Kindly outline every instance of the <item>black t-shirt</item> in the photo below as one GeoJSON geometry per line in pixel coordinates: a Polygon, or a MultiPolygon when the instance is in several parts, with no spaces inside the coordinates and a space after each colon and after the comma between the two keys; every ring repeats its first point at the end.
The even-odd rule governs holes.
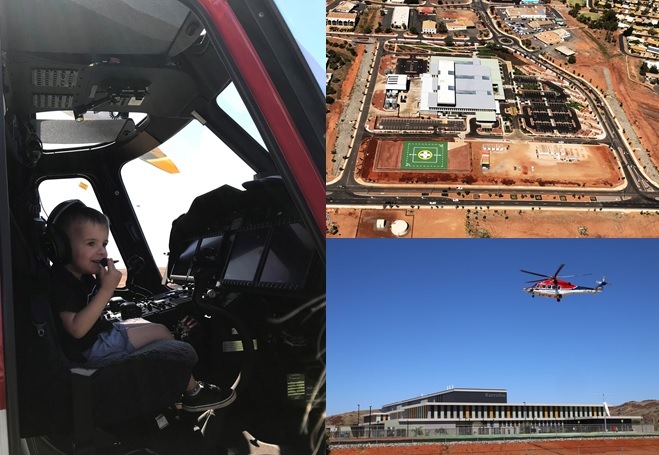
{"type": "Polygon", "coordinates": [[[64,329],[59,313],[67,311],[77,313],[86,307],[98,290],[99,285],[92,275],[83,275],[80,280],[63,267],[56,266],[52,268],[51,299],[59,329],[62,346],[65,354],[71,361],[80,362],[86,362],[83,352],[93,345],[99,334],[112,328],[112,323],[101,316],[87,333],[81,339],[76,339],[64,329]]]}

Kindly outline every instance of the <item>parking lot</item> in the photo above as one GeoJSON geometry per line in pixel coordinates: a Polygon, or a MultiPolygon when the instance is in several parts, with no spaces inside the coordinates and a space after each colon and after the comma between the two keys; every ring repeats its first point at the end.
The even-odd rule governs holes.
{"type": "Polygon", "coordinates": [[[430,131],[439,133],[443,132],[452,133],[458,133],[466,130],[466,125],[464,119],[432,119],[410,118],[384,117],[379,117],[376,121],[376,129],[399,131],[430,131]]]}
{"type": "Polygon", "coordinates": [[[518,88],[517,94],[522,107],[522,115],[527,126],[539,133],[548,134],[558,134],[565,135],[574,134],[581,129],[579,120],[573,110],[566,105],[568,99],[562,90],[554,84],[545,81],[541,81],[532,76],[515,76],[514,80],[518,88]]]}

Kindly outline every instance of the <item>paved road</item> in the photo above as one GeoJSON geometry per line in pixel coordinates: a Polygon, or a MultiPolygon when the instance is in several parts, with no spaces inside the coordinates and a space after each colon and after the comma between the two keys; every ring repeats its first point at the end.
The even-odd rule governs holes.
{"type": "MultiPolygon", "coordinates": [[[[360,113],[360,107],[364,91],[368,89],[366,85],[369,78],[369,68],[371,67],[373,54],[376,47],[375,43],[365,44],[365,51],[357,74],[356,79],[347,102],[344,106],[337,128],[338,133],[335,145],[336,155],[336,161],[334,164],[334,175],[337,176],[341,173],[340,168],[346,166],[343,157],[350,153],[350,146],[351,136],[355,129],[355,123],[360,113]]],[[[368,111],[368,105],[366,104],[365,111],[368,111]]],[[[358,123],[363,126],[363,121],[358,123]]]]}
{"type": "Polygon", "coordinates": [[[659,183],[659,172],[653,164],[647,152],[641,143],[633,127],[626,114],[621,106],[614,90],[614,86],[612,82],[610,72],[608,68],[604,67],[603,69],[606,81],[607,87],[606,97],[611,107],[626,135],[630,138],[632,147],[636,149],[639,153],[640,162],[645,166],[645,170],[652,180],[659,183]]]}

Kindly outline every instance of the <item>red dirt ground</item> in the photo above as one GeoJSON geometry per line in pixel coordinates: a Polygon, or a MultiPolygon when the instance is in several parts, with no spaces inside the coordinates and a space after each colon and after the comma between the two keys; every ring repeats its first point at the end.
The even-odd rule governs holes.
{"type": "MultiPolygon", "coordinates": [[[[560,11],[567,22],[568,28],[574,37],[565,44],[576,52],[577,62],[574,66],[563,63],[563,68],[571,68],[584,75],[583,77],[601,90],[606,84],[602,67],[609,68],[617,96],[642,143],[652,158],[655,165],[659,167],[659,136],[656,132],[659,128],[659,96],[638,80],[638,69],[643,59],[628,57],[621,54],[618,48],[618,31],[615,35],[615,43],[606,43],[603,30],[591,30],[567,14],[567,7],[555,1],[554,7],[560,11]],[[604,56],[600,45],[609,54],[604,56]]],[[[559,57],[555,59],[556,63],[560,61],[559,57]]]]}
{"type": "Polygon", "coordinates": [[[477,443],[434,444],[362,447],[331,447],[332,455],[426,455],[481,454],[540,455],[546,454],[565,455],[583,455],[587,454],[610,455],[643,455],[659,453],[659,438],[617,438],[602,440],[591,439],[581,440],[538,441],[477,443]]]}
{"type": "Polygon", "coordinates": [[[510,208],[479,210],[477,215],[474,207],[466,209],[456,209],[450,205],[443,209],[410,210],[403,206],[402,214],[399,210],[328,208],[327,214],[339,231],[334,235],[327,235],[328,238],[349,238],[368,237],[368,231],[376,218],[399,219],[404,215],[411,228],[411,238],[466,238],[472,236],[466,231],[467,220],[475,230],[484,229],[492,238],[575,238],[579,237],[600,238],[652,238],[659,237],[659,213],[621,213],[604,211],[568,210],[564,211],[544,210],[519,210],[510,208]]]}
{"type": "Polygon", "coordinates": [[[530,144],[520,143],[505,143],[506,151],[491,154],[492,168],[486,173],[479,166],[482,148],[487,142],[468,142],[463,145],[453,142],[453,139],[442,139],[449,142],[448,170],[444,171],[404,171],[400,169],[403,142],[411,139],[402,137],[394,139],[368,139],[360,145],[359,156],[363,161],[362,165],[357,171],[357,176],[369,183],[430,183],[445,182],[493,185],[529,185],[578,187],[583,186],[609,188],[621,182],[617,162],[606,146],[553,145],[537,143],[530,144]],[[536,156],[535,148],[541,151],[548,149],[560,150],[580,158],[575,163],[562,162],[549,158],[536,156]]]}

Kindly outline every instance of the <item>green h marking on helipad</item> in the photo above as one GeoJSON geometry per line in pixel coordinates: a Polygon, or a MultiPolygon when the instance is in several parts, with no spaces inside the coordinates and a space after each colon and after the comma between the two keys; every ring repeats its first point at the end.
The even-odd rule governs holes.
{"type": "Polygon", "coordinates": [[[405,141],[404,144],[401,164],[401,168],[408,169],[441,170],[447,169],[448,153],[448,144],[445,142],[432,142],[410,141],[405,141]]]}

